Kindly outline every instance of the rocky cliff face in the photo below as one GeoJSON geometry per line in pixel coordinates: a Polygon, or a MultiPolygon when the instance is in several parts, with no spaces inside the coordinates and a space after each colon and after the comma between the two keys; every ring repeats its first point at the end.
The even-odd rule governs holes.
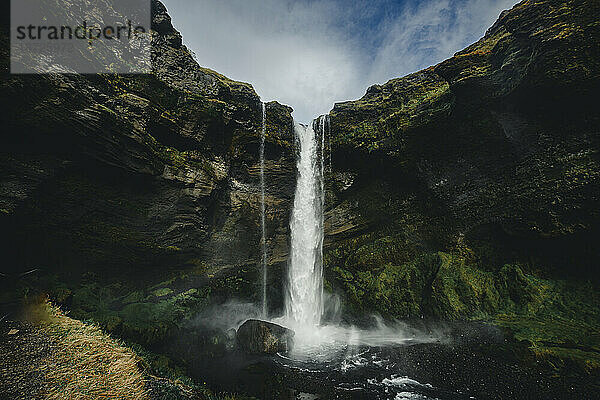
{"type": "MultiPolygon", "coordinates": [[[[574,359],[586,372],[600,365],[597,272],[599,220],[599,156],[600,30],[597,0],[527,0],[505,12],[480,41],[434,67],[370,88],[361,100],[337,104],[330,114],[330,140],[327,147],[333,169],[327,176],[325,271],[328,289],[342,294],[349,312],[377,312],[391,318],[420,317],[488,319],[511,329],[516,339],[529,341],[537,355],[574,359]]],[[[27,279],[27,286],[43,287],[78,318],[92,318],[113,332],[146,343],[159,343],[194,317],[206,304],[232,297],[258,301],[260,238],[259,138],[262,123],[260,100],[250,85],[234,81],[198,65],[174,29],[163,5],[153,1],[153,74],[141,76],[99,75],[60,75],[16,76],[8,74],[8,36],[2,35],[1,123],[4,128],[0,149],[0,245],[7,271],[41,270],[27,279]]],[[[288,224],[295,184],[295,154],[290,107],[268,102],[265,175],[271,309],[279,307],[282,272],[288,253],[288,224]]]]}
{"type": "MultiPolygon", "coordinates": [[[[532,330],[549,342],[561,342],[565,332],[539,333],[540,325],[523,327],[514,321],[520,317],[561,320],[566,327],[578,318],[574,336],[592,334],[599,323],[597,293],[582,283],[568,289],[574,298],[562,294],[564,279],[573,277],[598,283],[597,271],[600,193],[600,114],[597,108],[600,85],[600,28],[596,16],[600,12],[599,3],[581,0],[523,1],[502,15],[481,40],[442,63],[403,78],[369,88],[361,100],[336,104],[331,113],[331,148],[334,171],[329,178],[326,221],[326,274],[333,289],[342,291],[352,309],[376,311],[392,317],[438,316],[445,318],[500,318],[530,340],[532,330]],[[592,307],[581,310],[579,300],[592,307]]],[[[598,348],[597,337],[591,341],[590,348],[598,348]]]]}
{"type": "MultiPolygon", "coordinates": [[[[164,6],[156,0],[153,4],[152,47],[153,73],[148,75],[8,75],[8,36],[2,35],[3,64],[0,107],[3,130],[0,148],[0,225],[4,272],[39,268],[42,282],[62,301],[71,305],[79,317],[93,316],[116,329],[142,312],[149,317],[141,322],[167,330],[174,321],[193,314],[193,308],[224,295],[249,299],[259,292],[256,270],[260,260],[260,227],[259,146],[262,118],[260,98],[249,84],[237,82],[199,66],[174,29],[164,6]]],[[[288,221],[295,180],[295,161],[291,108],[274,103],[267,103],[266,175],[268,254],[275,281],[287,252],[288,221]]],[[[277,288],[270,297],[278,299],[277,288]]]]}

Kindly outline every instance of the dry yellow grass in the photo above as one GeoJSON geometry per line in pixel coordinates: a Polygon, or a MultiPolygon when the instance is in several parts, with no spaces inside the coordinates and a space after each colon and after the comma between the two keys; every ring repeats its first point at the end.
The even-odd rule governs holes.
{"type": "Polygon", "coordinates": [[[45,302],[33,312],[47,334],[52,338],[54,352],[46,359],[41,368],[45,375],[45,399],[52,400],[66,399],[75,400],[110,399],[143,400],[148,398],[143,376],[138,366],[139,358],[134,352],[106,334],[97,325],[91,325],[69,318],[57,307],[45,302]]]}

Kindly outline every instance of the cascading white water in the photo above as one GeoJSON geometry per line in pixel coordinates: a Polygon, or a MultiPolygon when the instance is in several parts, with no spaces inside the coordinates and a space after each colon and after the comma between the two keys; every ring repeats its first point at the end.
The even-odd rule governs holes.
{"type": "Polygon", "coordinates": [[[320,172],[319,176],[321,192],[320,194],[321,202],[320,215],[321,219],[320,224],[321,239],[320,250],[319,257],[320,255],[321,272],[322,277],[323,256],[324,225],[325,197],[325,129],[328,115],[324,115],[319,118],[318,122],[320,126],[321,130],[320,168],[320,172]]]}
{"type": "Polygon", "coordinates": [[[287,323],[295,327],[313,327],[319,325],[323,310],[322,246],[323,242],[323,207],[324,203],[323,174],[323,149],[322,145],[324,138],[319,139],[315,131],[311,125],[307,126],[295,123],[294,129],[299,145],[299,155],[297,163],[298,177],[290,226],[291,232],[291,252],[289,260],[287,290],[285,302],[287,323]]]}
{"type": "Polygon", "coordinates": [[[328,116],[324,115],[308,126],[295,123],[294,130],[299,148],[297,163],[297,183],[290,225],[291,235],[291,247],[289,260],[285,302],[285,315],[272,321],[293,329],[295,333],[292,353],[297,359],[310,360],[329,359],[339,352],[346,352],[356,346],[380,346],[396,344],[427,342],[438,340],[434,335],[427,335],[399,323],[389,326],[379,322],[375,328],[364,330],[332,323],[321,323],[324,307],[323,278],[323,255],[325,188],[324,183],[326,134],[329,123],[328,116]]]}
{"type": "Polygon", "coordinates": [[[266,289],[267,285],[267,261],[266,236],[265,213],[265,194],[264,159],[265,141],[266,131],[266,107],[264,102],[262,102],[262,123],[260,147],[260,152],[259,156],[260,160],[260,177],[261,199],[261,230],[262,234],[261,238],[262,254],[262,317],[267,318],[267,293],[266,289]]]}
{"type": "Polygon", "coordinates": [[[332,155],[331,130],[331,126],[330,119],[329,115],[325,115],[325,121],[327,125],[328,129],[328,136],[327,134],[328,140],[328,151],[329,167],[328,172],[331,173],[333,172],[332,165],[332,155]]]}

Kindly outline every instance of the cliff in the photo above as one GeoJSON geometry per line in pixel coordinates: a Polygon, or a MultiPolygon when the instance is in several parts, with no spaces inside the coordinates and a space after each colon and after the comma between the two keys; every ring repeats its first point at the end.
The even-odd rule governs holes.
{"type": "MultiPolygon", "coordinates": [[[[251,85],[234,81],[198,65],[174,28],[163,4],[152,2],[152,73],[147,75],[56,75],[10,75],[8,69],[8,36],[2,35],[3,64],[0,103],[3,131],[0,148],[0,223],[4,273],[15,274],[36,268],[40,271],[26,281],[49,292],[55,299],[71,308],[77,318],[93,318],[126,336],[138,336],[140,340],[158,340],[208,302],[228,296],[258,301],[260,250],[260,224],[259,147],[262,118],[261,102],[251,85]]],[[[267,104],[266,174],[267,228],[271,278],[279,284],[281,265],[286,260],[289,212],[294,191],[295,173],[291,108],[273,102],[267,104]]],[[[281,285],[271,285],[275,300],[281,285]]]]}
{"type": "Polygon", "coordinates": [[[342,293],[350,307],[363,313],[372,310],[394,318],[426,316],[491,320],[515,330],[515,337],[529,341],[539,353],[564,355],[566,347],[587,348],[582,366],[592,358],[597,368],[599,300],[596,289],[600,278],[597,271],[600,193],[598,92],[600,88],[600,27],[596,17],[600,11],[598,2],[579,0],[524,1],[502,14],[481,40],[437,65],[408,76],[370,87],[362,99],[336,104],[330,114],[332,173],[328,178],[326,275],[331,289],[342,293]]]}
{"type": "MultiPolygon", "coordinates": [[[[374,312],[389,318],[479,319],[502,325],[520,357],[547,360],[551,366],[574,366],[587,373],[600,367],[598,246],[600,186],[598,94],[600,90],[600,4],[589,0],[526,0],[504,13],[480,41],[434,67],[369,88],[360,100],[336,104],[331,112],[327,153],[333,169],[327,174],[325,272],[327,290],[340,294],[351,317],[374,312]]],[[[260,100],[251,85],[234,81],[198,65],[160,2],[153,1],[152,75],[9,75],[8,70],[8,36],[0,36],[2,54],[0,168],[0,247],[10,279],[3,295],[42,289],[77,318],[94,320],[116,335],[158,348],[184,331],[205,306],[231,298],[259,302],[260,227],[259,146],[262,121],[260,100]],[[17,274],[33,269],[38,271],[20,279],[17,274]]],[[[291,108],[273,102],[267,104],[266,187],[270,309],[281,307],[282,271],[288,256],[288,226],[296,177],[291,108]]],[[[226,346],[218,334],[208,343],[197,343],[200,351],[222,351],[226,346]]]]}

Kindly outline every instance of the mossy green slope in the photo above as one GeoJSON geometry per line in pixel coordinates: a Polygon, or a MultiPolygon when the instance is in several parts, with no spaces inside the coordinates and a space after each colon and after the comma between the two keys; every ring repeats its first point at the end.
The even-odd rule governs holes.
{"type": "Polygon", "coordinates": [[[336,104],[330,114],[333,170],[327,177],[326,246],[325,257],[328,288],[344,292],[348,307],[358,313],[377,312],[389,318],[483,319],[505,327],[510,337],[526,341],[531,352],[557,367],[575,364],[579,371],[598,373],[599,277],[596,266],[600,251],[596,243],[600,227],[599,113],[596,105],[600,86],[600,31],[596,16],[600,11],[598,2],[583,0],[523,1],[504,13],[481,40],[440,64],[368,89],[363,99],[336,104]]]}

